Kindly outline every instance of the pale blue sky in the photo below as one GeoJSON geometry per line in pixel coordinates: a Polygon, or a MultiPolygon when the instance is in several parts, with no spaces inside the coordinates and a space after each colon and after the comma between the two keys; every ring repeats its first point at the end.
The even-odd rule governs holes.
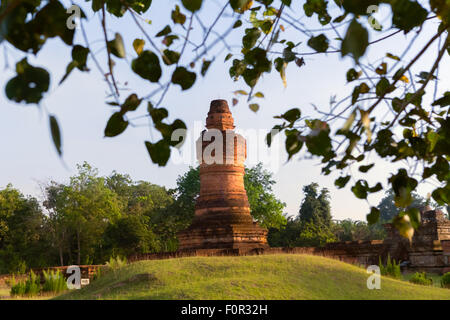
{"type": "MultiPolygon", "coordinates": [[[[57,116],[62,131],[64,155],[62,162],[58,157],[51,142],[46,114],[35,105],[19,105],[9,102],[4,94],[4,85],[13,74],[11,67],[12,61],[21,58],[22,54],[8,49],[9,69],[5,69],[4,51],[0,49],[0,82],[2,86],[0,97],[0,148],[1,152],[0,189],[10,182],[27,194],[40,195],[38,183],[53,180],[64,182],[76,172],[76,164],[85,161],[98,168],[103,176],[114,170],[130,174],[134,180],[145,180],[169,187],[175,187],[177,177],[188,169],[188,164],[169,164],[162,168],[152,163],[144,146],[144,140],[150,140],[148,127],[128,128],[123,135],[111,139],[103,137],[103,129],[112,111],[111,107],[105,104],[106,85],[91,59],[88,63],[91,73],[74,72],[60,87],[57,83],[64,73],[71,52],[57,40],[51,40],[35,60],[30,54],[29,61],[37,65],[51,66],[51,91],[46,94],[41,106],[57,116]]],[[[330,95],[337,95],[338,100],[351,92],[354,84],[346,84],[345,73],[353,63],[350,58],[341,59],[338,54],[306,56],[306,65],[299,69],[292,65],[287,71],[288,86],[284,88],[277,72],[265,77],[258,82],[257,91],[263,91],[267,98],[258,100],[261,108],[257,113],[250,111],[243,98],[237,106],[231,108],[237,128],[245,129],[270,129],[277,121],[272,117],[294,107],[299,107],[304,114],[314,114],[311,104],[328,107],[330,95]]],[[[302,197],[301,187],[314,181],[331,191],[332,214],[336,218],[364,219],[368,209],[367,201],[355,199],[350,190],[351,182],[343,191],[333,187],[337,173],[323,177],[319,160],[292,160],[286,164],[286,152],[281,149],[280,166],[274,173],[276,195],[287,204],[286,213],[297,214],[302,197]]],[[[225,52],[216,58],[205,78],[199,77],[193,89],[183,92],[177,87],[171,87],[162,105],[169,110],[171,119],[178,117],[185,121],[190,130],[196,121],[204,123],[211,99],[228,99],[230,106],[234,90],[246,88],[243,81],[233,82],[227,73],[232,59],[223,64],[225,52]]],[[[170,11],[178,1],[155,0],[145,17],[153,23],[144,27],[153,36],[166,25],[170,16],[170,11]]],[[[127,62],[117,60],[115,71],[116,77],[121,83],[127,82],[130,89],[143,96],[155,89],[155,85],[142,80],[130,71],[127,62]]],[[[126,42],[129,62],[135,55],[130,45],[134,38],[142,36],[129,17],[120,22],[109,16],[110,30],[120,31],[126,42]]],[[[369,47],[369,61],[373,61],[387,51],[400,55],[406,43],[404,34],[399,34],[391,39],[369,47]]],[[[380,163],[369,175],[369,180],[373,183],[381,180],[384,186],[394,165],[380,163]]],[[[98,17],[89,16],[88,35],[91,42],[102,38],[98,23],[98,17]]],[[[201,14],[204,21],[210,21],[217,13],[219,8],[218,1],[210,1],[201,14]]],[[[437,48],[437,41],[429,55],[419,62],[416,72],[430,69],[437,48]]],[[[406,57],[411,57],[423,46],[425,37],[432,33],[426,29],[406,57]]],[[[440,88],[449,87],[449,80],[443,78],[449,60],[447,55],[442,65],[440,88]]],[[[297,51],[312,52],[306,45],[307,38],[303,36],[297,40],[303,42],[297,51]]],[[[243,29],[235,32],[231,37],[231,43],[239,41],[243,29]]],[[[383,194],[379,193],[368,198],[375,205],[383,194]]],[[[96,50],[101,49],[103,43],[99,40],[91,46],[96,50]]],[[[231,18],[218,27],[220,31],[231,24],[231,18]]],[[[371,34],[370,41],[381,37],[387,33],[371,34]]],[[[143,103],[135,115],[144,114],[146,107],[143,103]]],[[[318,27],[315,18],[308,20],[312,28],[318,27]]],[[[104,59],[105,50],[100,50],[97,55],[100,60],[104,59]]],[[[192,59],[192,52],[188,50],[185,63],[192,59]]],[[[293,0],[298,13],[301,3],[293,0]]],[[[421,191],[425,195],[429,188],[422,186],[421,191]]],[[[75,43],[84,44],[80,36],[75,43]]],[[[154,41],[162,47],[159,38],[154,41]]],[[[122,99],[129,94],[124,91],[122,99]]],[[[385,22],[389,26],[388,18],[385,22]]]]}

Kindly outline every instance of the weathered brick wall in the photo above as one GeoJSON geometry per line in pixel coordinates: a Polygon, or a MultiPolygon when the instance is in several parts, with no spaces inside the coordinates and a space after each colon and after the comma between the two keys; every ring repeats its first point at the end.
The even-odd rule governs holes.
{"type": "MultiPolygon", "coordinates": [[[[105,266],[102,265],[80,265],[81,278],[87,278],[92,279],[98,269],[99,269],[105,266]]],[[[42,281],[44,279],[43,272],[46,271],[58,271],[58,270],[67,278],[73,273],[67,274],[67,270],[69,266],[57,266],[59,267],[38,268],[36,268],[32,269],[34,273],[40,275],[42,281]]]]}

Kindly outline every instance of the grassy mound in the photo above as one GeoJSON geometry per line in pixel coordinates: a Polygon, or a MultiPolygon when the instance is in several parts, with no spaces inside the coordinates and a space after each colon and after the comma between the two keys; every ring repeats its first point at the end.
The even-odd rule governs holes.
{"type": "Polygon", "coordinates": [[[246,256],[240,257],[199,257],[144,261],[130,264],[115,271],[110,271],[81,290],[72,291],[57,298],[60,299],[450,299],[450,290],[416,285],[403,281],[382,277],[380,290],[368,290],[366,284],[368,275],[363,268],[326,258],[315,256],[286,254],[281,255],[246,256]]]}

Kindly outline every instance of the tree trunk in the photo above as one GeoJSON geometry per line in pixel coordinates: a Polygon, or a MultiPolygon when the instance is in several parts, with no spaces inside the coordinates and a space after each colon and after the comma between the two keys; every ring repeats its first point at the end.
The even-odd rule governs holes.
{"type": "Polygon", "coordinates": [[[81,257],[80,239],[80,233],[78,229],[77,232],[77,265],[80,265],[81,257]]]}
{"type": "Polygon", "coordinates": [[[62,236],[62,238],[59,243],[59,251],[60,265],[63,266],[64,266],[63,249],[65,235],[63,231],[62,236]]]}

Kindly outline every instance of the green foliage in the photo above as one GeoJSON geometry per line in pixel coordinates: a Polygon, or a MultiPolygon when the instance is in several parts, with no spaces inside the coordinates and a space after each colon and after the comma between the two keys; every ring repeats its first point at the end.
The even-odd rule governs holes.
{"type": "Polygon", "coordinates": [[[121,268],[125,267],[128,263],[126,258],[122,258],[119,256],[115,256],[117,257],[110,257],[109,261],[106,262],[106,266],[107,270],[111,271],[115,274],[121,268]]]}
{"type": "MultiPolygon", "coordinates": [[[[272,187],[275,183],[270,172],[264,169],[261,162],[252,168],[245,168],[244,183],[250,206],[252,217],[260,223],[263,227],[279,229],[286,224],[286,219],[283,215],[284,203],[277,199],[273,193],[272,187]]],[[[176,200],[171,210],[176,217],[178,228],[186,228],[190,223],[194,215],[195,205],[195,201],[199,194],[200,190],[200,185],[199,168],[190,167],[189,171],[177,179],[177,187],[174,191],[176,200]]]]}
{"type": "Polygon", "coordinates": [[[385,235],[384,229],[374,227],[363,221],[354,221],[350,219],[345,219],[345,220],[333,222],[332,229],[333,233],[336,237],[338,241],[347,241],[370,240],[380,240],[384,239],[385,235]]]}
{"type": "Polygon", "coordinates": [[[300,208],[299,213],[299,218],[301,221],[310,222],[316,225],[321,225],[326,227],[330,227],[331,223],[330,201],[328,189],[324,188],[319,192],[318,187],[320,186],[316,183],[310,183],[312,184],[303,187],[303,191],[305,195],[300,208]]]}
{"type": "Polygon", "coordinates": [[[42,68],[33,66],[28,63],[27,58],[25,58],[17,63],[16,68],[17,76],[8,81],[5,88],[5,91],[7,98],[16,102],[37,103],[41,100],[44,92],[48,91],[50,82],[50,77],[48,72],[42,68]]]}
{"type": "Polygon", "coordinates": [[[432,278],[428,278],[425,272],[416,272],[409,280],[409,282],[416,284],[428,286],[432,286],[433,285],[433,281],[432,278]]]}
{"type": "Polygon", "coordinates": [[[441,279],[441,286],[445,288],[450,288],[450,272],[448,272],[444,274],[441,279]]]}
{"type": "Polygon", "coordinates": [[[368,33],[366,29],[355,19],[350,23],[345,36],[342,42],[341,51],[342,57],[348,54],[352,54],[353,58],[357,62],[361,56],[363,56],[365,52],[368,45],[368,33]]]}
{"type": "MultiPolygon", "coordinates": [[[[291,0],[282,0],[279,8],[270,0],[229,0],[208,29],[193,16],[206,7],[203,0],[182,0],[182,8],[176,4],[167,20],[166,25],[157,35],[165,47],[154,43],[139,23],[144,19],[142,15],[150,10],[152,0],[93,0],[87,15],[80,13],[83,20],[97,12],[100,18],[100,30],[104,35],[105,61],[100,61],[89,47],[73,43],[78,29],[67,28],[68,11],[61,1],[17,1],[7,0],[0,3],[0,40],[14,50],[16,71],[4,88],[7,98],[17,103],[39,104],[50,88],[50,75],[45,66],[39,67],[29,64],[27,58],[29,54],[39,55],[46,46],[48,39],[55,38],[71,50],[61,83],[76,69],[86,73],[92,60],[101,72],[111,92],[108,96],[115,99],[110,104],[122,108],[110,116],[105,129],[105,136],[114,137],[123,132],[131,122],[120,104],[120,91],[114,73],[115,62],[110,58],[118,59],[154,88],[145,98],[149,102],[162,92],[157,105],[148,109],[159,109],[170,86],[179,85],[182,93],[195,86],[198,74],[203,76],[220,51],[213,47],[221,43],[227,43],[228,37],[240,36],[240,46],[237,51],[227,52],[225,61],[234,56],[228,74],[235,82],[241,79],[253,92],[262,76],[272,73],[272,64],[286,86],[286,70],[293,61],[298,68],[304,64],[302,53],[305,46],[311,47],[317,54],[329,52],[329,48],[343,57],[351,55],[356,65],[344,75],[348,82],[355,82],[353,93],[334,106],[330,106],[330,111],[318,110],[322,116],[319,120],[308,113],[292,121],[279,118],[282,122],[273,127],[286,133],[285,148],[290,160],[306,146],[306,152],[321,159],[325,175],[337,170],[341,173],[335,183],[339,188],[346,186],[349,167],[357,163],[360,173],[367,173],[372,167],[358,164],[373,151],[382,159],[389,162],[401,161],[422,163],[425,167],[414,177],[402,167],[388,179],[386,189],[393,188],[397,205],[404,208],[408,218],[398,217],[400,227],[409,218],[413,228],[415,214],[406,208],[412,203],[409,194],[416,190],[419,181],[435,178],[438,182],[431,193],[433,200],[442,206],[450,204],[450,185],[448,160],[450,147],[450,120],[446,109],[449,105],[448,89],[442,96],[435,94],[431,100],[429,84],[440,81],[437,72],[441,63],[450,51],[449,43],[450,7],[447,0],[418,1],[414,0],[367,1],[349,0],[341,1],[305,0],[301,7],[307,21],[301,21],[303,13],[295,11],[291,0]],[[367,57],[368,48],[373,44],[380,44],[401,32],[426,29],[433,30],[422,39],[425,45],[417,50],[417,57],[399,56],[386,52],[375,59],[380,61],[379,67],[367,68],[371,61],[360,62],[367,57]],[[111,13],[120,22],[127,11],[138,25],[154,51],[144,50],[145,43],[142,39],[132,44],[138,56],[126,60],[128,41],[112,28],[106,17],[111,13]],[[392,34],[369,40],[368,24],[372,26],[373,18],[369,8],[383,4],[392,18],[392,34]],[[437,38],[441,46],[429,70],[419,71],[416,79],[408,79],[409,74],[414,74],[415,62],[428,55],[437,38]],[[227,30],[215,30],[230,13],[232,9],[236,18],[227,30]],[[380,106],[389,102],[391,118],[386,122],[379,117],[380,106]],[[167,49],[178,39],[184,43],[180,52],[167,49]],[[329,127],[339,119],[345,120],[344,127],[339,130],[329,127]],[[317,19],[322,28],[310,29],[309,19],[317,19]],[[193,52],[187,46],[193,47],[196,57],[186,57],[184,52],[193,52]],[[390,67],[385,59],[394,60],[396,64],[390,67]],[[360,77],[363,73],[370,82],[364,83],[360,77]],[[363,109],[361,104],[363,100],[369,104],[363,109]],[[284,33],[288,24],[291,28],[289,32],[284,33]],[[203,61],[200,67],[196,67],[197,61],[203,61]]],[[[167,164],[172,148],[180,145],[170,140],[171,132],[186,125],[179,119],[170,124],[155,120],[150,111],[155,129],[163,136],[161,140],[145,140],[145,146],[153,163],[163,166],[167,164]]],[[[366,199],[368,195],[384,189],[380,181],[371,186],[362,178],[351,188],[357,198],[366,199]]],[[[60,129],[55,116],[49,115],[49,124],[54,144],[59,155],[63,153],[60,129]]],[[[261,105],[250,100],[256,96],[250,94],[248,104],[255,113],[261,105]]],[[[379,215],[372,209],[369,223],[375,223],[379,215]]],[[[407,37],[405,49],[413,43],[407,37]]],[[[230,51],[235,49],[225,45],[230,51]]]]}
{"type": "Polygon", "coordinates": [[[390,258],[390,255],[388,254],[387,260],[385,265],[384,266],[381,260],[381,256],[379,259],[379,264],[381,275],[383,275],[391,277],[397,279],[401,279],[402,275],[401,272],[400,263],[396,263],[396,261],[390,258]]]}
{"type": "Polygon", "coordinates": [[[67,283],[65,278],[61,272],[60,270],[54,271],[56,270],[49,270],[45,271],[44,269],[43,273],[44,279],[44,283],[42,287],[42,292],[51,292],[55,294],[67,290],[67,283]]]}
{"type": "Polygon", "coordinates": [[[35,296],[39,294],[41,289],[40,282],[40,277],[36,275],[32,270],[26,280],[22,280],[16,281],[14,276],[10,282],[11,288],[10,292],[11,296],[26,296],[30,297],[35,296]]]}

